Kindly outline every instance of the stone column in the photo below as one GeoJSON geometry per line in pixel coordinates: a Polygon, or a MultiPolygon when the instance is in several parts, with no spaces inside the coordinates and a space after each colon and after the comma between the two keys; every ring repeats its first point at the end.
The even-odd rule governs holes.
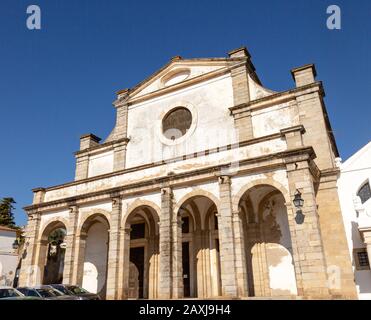
{"type": "MultiPolygon", "coordinates": [[[[173,211],[172,224],[172,263],[171,261],[172,267],[172,298],[178,299],[184,297],[183,280],[182,255],[182,221],[181,216],[174,212],[173,211]]],[[[162,234],[160,232],[160,239],[162,234]]]]}
{"type": "Polygon", "coordinates": [[[248,292],[247,269],[245,257],[245,244],[243,232],[243,228],[241,218],[239,212],[233,212],[233,227],[234,235],[235,253],[236,269],[236,273],[238,289],[238,296],[248,296],[248,292]]]}
{"type": "Polygon", "coordinates": [[[73,277],[72,281],[77,285],[81,286],[82,284],[84,273],[84,268],[85,252],[87,235],[85,233],[81,233],[75,236],[75,257],[73,265],[73,277]]]}
{"type": "Polygon", "coordinates": [[[159,299],[170,299],[172,295],[172,237],[171,233],[172,225],[172,191],[170,187],[165,187],[161,189],[161,215],[159,225],[160,234],[159,245],[160,254],[159,273],[159,299]]]}
{"type": "Polygon", "coordinates": [[[118,294],[117,299],[121,300],[122,299],[128,299],[129,295],[129,282],[130,260],[130,236],[131,228],[121,228],[120,233],[119,267],[118,280],[118,294]]]}
{"type": "Polygon", "coordinates": [[[220,176],[219,179],[220,204],[218,216],[219,235],[220,247],[221,275],[222,295],[228,297],[238,297],[238,289],[236,271],[234,236],[233,220],[231,196],[231,182],[229,176],[220,176]]]}
{"type": "Polygon", "coordinates": [[[313,180],[308,161],[293,161],[286,159],[289,185],[289,192],[290,200],[294,199],[296,190],[299,190],[304,200],[304,206],[301,211],[304,216],[304,222],[297,218],[298,211],[291,204],[287,204],[289,225],[293,248],[293,256],[297,281],[298,295],[314,297],[329,297],[329,293],[327,279],[327,269],[318,216],[313,180]]]}
{"type": "Polygon", "coordinates": [[[118,293],[118,280],[119,260],[120,246],[120,242],[121,210],[121,199],[118,195],[112,198],[112,208],[110,225],[109,236],[109,246],[108,259],[107,282],[107,291],[106,296],[107,300],[112,300],[117,299],[118,293]]]}
{"type": "Polygon", "coordinates": [[[65,240],[66,244],[66,248],[64,262],[63,279],[63,283],[68,284],[74,284],[73,279],[75,254],[76,228],[77,230],[78,215],[79,213],[77,205],[72,205],[69,209],[69,214],[68,221],[67,232],[65,240]]]}
{"type": "Polygon", "coordinates": [[[36,279],[40,277],[41,271],[35,263],[35,259],[37,247],[37,243],[39,231],[41,217],[39,212],[28,212],[28,223],[26,229],[24,250],[22,254],[22,262],[19,280],[19,286],[25,286],[38,284],[36,279]]]}

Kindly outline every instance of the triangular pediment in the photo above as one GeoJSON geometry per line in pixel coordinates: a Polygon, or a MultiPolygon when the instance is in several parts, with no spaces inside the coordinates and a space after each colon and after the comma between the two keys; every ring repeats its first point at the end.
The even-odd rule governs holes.
{"type": "Polygon", "coordinates": [[[180,59],[171,61],[159,70],[130,90],[130,101],[150,94],[156,92],[182,84],[189,83],[194,80],[203,76],[216,74],[220,71],[226,70],[240,61],[233,59],[221,58],[223,59],[180,59]]]}

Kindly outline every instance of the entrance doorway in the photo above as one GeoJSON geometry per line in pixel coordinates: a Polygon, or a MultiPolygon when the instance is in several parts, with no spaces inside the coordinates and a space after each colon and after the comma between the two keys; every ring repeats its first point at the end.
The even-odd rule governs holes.
{"type": "Polygon", "coordinates": [[[182,256],[183,276],[183,283],[184,293],[184,297],[189,297],[191,296],[190,291],[190,263],[189,246],[189,242],[183,242],[182,245],[182,256]]]}
{"type": "Polygon", "coordinates": [[[138,291],[136,296],[140,299],[144,299],[144,258],[145,248],[143,247],[139,247],[135,248],[130,248],[130,262],[134,264],[138,273],[135,276],[136,279],[132,279],[134,283],[135,289],[136,287],[138,291]]]}

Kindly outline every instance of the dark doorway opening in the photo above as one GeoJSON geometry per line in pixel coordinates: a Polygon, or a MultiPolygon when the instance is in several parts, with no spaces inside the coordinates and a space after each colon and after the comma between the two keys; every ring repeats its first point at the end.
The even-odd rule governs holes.
{"type": "Polygon", "coordinates": [[[139,285],[139,290],[138,295],[140,300],[144,298],[144,285],[143,287],[144,279],[144,247],[138,247],[136,248],[131,248],[130,251],[130,261],[135,264],[136,267],[139,273],[138,277],[139,285]]]}
{"type": "Polygon", "coordinates": [[[190,271],[189,246],[189,242],[183,242],[182,245],[182,255],[183,275],[183,281],[184,293],[184,297],[190,297],[190,271]]]}

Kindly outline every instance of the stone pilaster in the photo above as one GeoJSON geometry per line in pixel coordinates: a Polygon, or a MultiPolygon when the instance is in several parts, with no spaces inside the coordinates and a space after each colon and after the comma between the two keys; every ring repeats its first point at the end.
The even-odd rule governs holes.
{"type": "Polygon", "coordinates": [[[349,253],[348,246],[337,190],[337,178],[340,173],[338,168],[327,170],[321,171],[321,176],[316,198],[316,202],[318,207],[319,221],[322,234],[323,245],[328,269],[329,282],[330,293],[335,296],[339,296],[342,298],[357,298],[357,294],[354,279],[354,275],[352,267],[351,257],[349,253]]]}
{"type": "Polygon", "coordinates": [[[130,140],[125,138],[120,140],[116,141],[113,147],[114,147],[114,156],[113,171],[117,171],[125,169],[126,161],[126,156],[127,144],[130,140]]]}
{"type": "Polygon", "coordinates": [[[89,157],[88,155],[84,154],[80,155],[76,155],[76,165],[75,176],[75,180],[80,180],[85,179],[88,177],[89,157]]]}
{"type": "Polygon", "coordinates": [[[160,224],[159,230],[160,230],[159,248],[160,252],[159,275],[159,299],[170,299],[172,296],[172,237],[171,233],[172,225],[172,191],[170,187],[165,187],[161,189],[161,215],[159,224],[160,224]]]}
{"type": "Polygon", "coordinates": [[[116,109],[116,122],[115,127],[106,141],[112,141],[127,138],[128,115],[128,107],[127,100],[129,92],[129,91],[130,90],[126,89],[119,92],[118,91],[118,96],[116,100],[112,103],[116,109]]]}
{"type": "Polygon", "coordinates": [[[117,299],[118,293],[118,278],[119,264],[120,244],[120,240],[121,234],[120,230],[121,222],[121,199],[118,195],[112,198],[112,209],[110,225],[109,236],[109,245],[108,260],[107,283],[107,292],[106,296],[107,300],[117,299]]]}
{"type": "Polygon", "coordinates": [[[293,254],[298,291],[298,295],[301,295],[320,298],[329,297],[328,283],[327,278],[327,268],[320,229],[319,220],[315,195],[315,191],[308,161],[293,161],[287,160],[287,172],[289,184],[289,191],[290,199],[294,199],[296,191],[299,190],[304,201],[304,205],[301,211],[304,216],[304,220],[298,219],[299,211],[294,207],[287,203],[289,225],[293,248],[293,254]]]}
{"type": "Polygon", "coordinates": [[[226,297],[238,297],[238,290],[236,270],[234,235],[233,218],[231,196],[231,181],[229,176],[220,176],[219,179],[220,207],[219,205],[218,219],[220,248],[221,274],[222,295],[226,297]]]}
{"type": "Polygon", "coordinates": [[[78,218],[79,210],[76,205],[72,205],[69,209],[69,215],[68,220],[67,233],[65,238],[66,248],[64,262],[63,279],[63,283],[68,284],[74,284],[73,280],[75,253],[76,234],[78,218]]]}
{"type": "Polygon", "coordinates": [[[24,252],[22,254],[22,262],[19,280],[19,286],[36,285],[38,278],[40,278],[41,271],[35,263],[35,259],[36,255],[39,229],[40,225],[40,213],[36,212],[28,213],[28,221],[26,229],[25,238],[24,252]]]}
{"type": "MultiPolygon", "coordinates": [[[[248,78],[249,70],[248,65],[251,65],[250,58],[251,57],[246,48],[239,48],[228,53],[231,58],[236,58],[240,59],[245,62],[238,67],[232,69],[231,72],[232,83],[234,103],[234,108],[244,107],[250,100],[249,80],[248,78]]],[[[237,129],[240,141],[248,140],[253,138],[253,130],[251,114],[250,110],[245,110],[241,111],[237,110],[233,115],[234,116],[236,131],[237,129]]]]}

